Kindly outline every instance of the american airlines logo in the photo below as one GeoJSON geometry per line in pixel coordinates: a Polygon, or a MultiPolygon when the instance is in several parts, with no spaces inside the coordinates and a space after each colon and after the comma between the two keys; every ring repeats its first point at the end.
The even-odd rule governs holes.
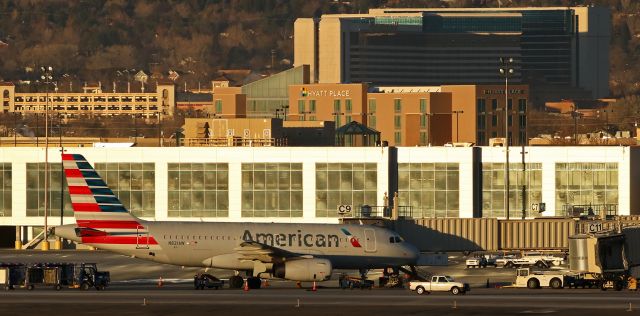
{"type": "Polygon", "coordinates": [[[352,235],[347,229],[343,228],[341,228],[341,231],[346,235],[347,235],[349,240],[353,247],[355,247],[360,248],[361,246],[357,238],[353,236],[352,235]]]}
{"type": "Polygon", "coordinates": [[[285,233],[258,233],[252,234],[251,230],[245,230],[242,237],[243,240],[249,242],[256,242],[270,246],[285,247],[331,247],[339,247],[339,241],[340,239],[338,235],[330,234],[306,234],[299,230],[295,233],[283,234],[285,233]]]}

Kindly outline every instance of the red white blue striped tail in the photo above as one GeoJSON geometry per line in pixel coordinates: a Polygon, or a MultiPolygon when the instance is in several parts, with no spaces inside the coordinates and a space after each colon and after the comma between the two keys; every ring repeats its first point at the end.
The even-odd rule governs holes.
{"type": "Polygon", "coordinates": [[[82,239],[83,243],[96,244],[125,244],[138,245],[142,236],[146,244],[157,244],[154,238],[149,236],[146,226],[143,221],[132,215],[124,206],[91,165],[81,154],[63,154],[62,157],[64,169],[78,230],[78,234],[82,239]]]}

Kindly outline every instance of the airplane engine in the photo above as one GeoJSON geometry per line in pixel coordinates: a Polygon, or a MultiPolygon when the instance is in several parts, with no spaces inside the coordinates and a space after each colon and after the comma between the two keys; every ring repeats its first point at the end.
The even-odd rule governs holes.
{"type": "Polygon", "coordinates": [[[326,259],[319,259],[315,258],[313,259],[303,259],[287,261],[282,263],[277,263],[273,265],[273,275],[276,277],[296,281],[322,281],[327,280],[330,278],[332,270],[332,266],[330,261],[326,259]]]}

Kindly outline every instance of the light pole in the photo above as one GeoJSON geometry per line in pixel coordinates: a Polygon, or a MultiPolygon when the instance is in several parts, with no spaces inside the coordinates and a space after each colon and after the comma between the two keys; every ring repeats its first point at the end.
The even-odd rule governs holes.
{"type": "Polygon", "coordinates": [[[41,249],[44,251],[48,251],[50,246],[48,240],[48,219],[49,193],[48,154],[48,119],[49,97],[49,84],[52,83],[53,75],[52,77],[53,69],[50,65],[46,67],[41,67],[41,71],[42,73],[41,78],[45,83],[46,94],[45,105],[45,164],[44,169],[45,175],[44,184],[45,188],[44,197],[44,236],[41,249]]]}
{"type": "Polygon", "coordinates": [[[508,221],[510,217],[509,212],[509,131],[509,126],[508,121],[510,112],[508,106],[508,77],[514,74],[514,70],[512,67],[513,62],[513,58],[508,58],[502,57],[499,59],[500,63],[499,74],[505,78],[505,103],[504,107],[505,111],[505,174],[504,180],[505,184],[504,200],[506,218],[508,221]]]}

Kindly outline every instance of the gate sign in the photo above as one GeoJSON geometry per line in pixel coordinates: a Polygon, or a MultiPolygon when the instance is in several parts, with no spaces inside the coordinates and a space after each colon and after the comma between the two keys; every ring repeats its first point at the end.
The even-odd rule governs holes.
{"type": "Polygon", "coordinates": [[[352,205],[340,205],[337,207],[337,211],[339,215],[349,215],[352,213],[352,209],[353,209],[352,205]]]}
{"type": "Polygon", "coordinates": [[[598,232],[603,230],[603,223],[601,222],[591,222],[587,224],[587,229],[589,233],[593,233],[598,232]]]}

